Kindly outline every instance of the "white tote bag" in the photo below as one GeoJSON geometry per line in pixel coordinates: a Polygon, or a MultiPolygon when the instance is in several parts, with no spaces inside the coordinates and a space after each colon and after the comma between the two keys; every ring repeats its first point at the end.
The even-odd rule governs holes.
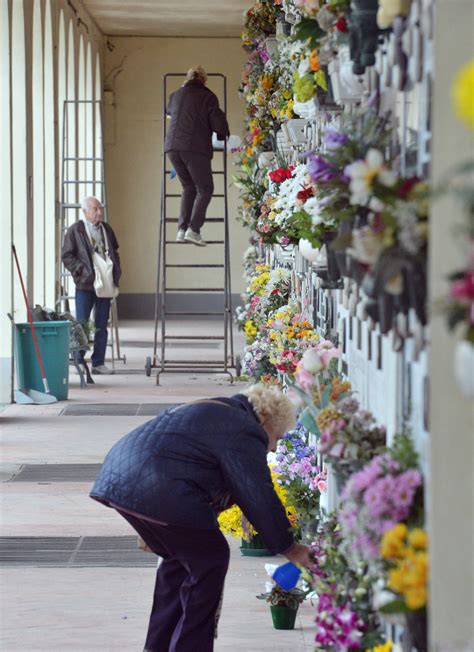
{"type": "MultiPolygon", "coordinates": [[[[92,259],[95,273],[94,288],[97,297],[102,298],[113,298],[117,297],[119,293],[119,289],[115,286],[113,278],[113,261],[109,254],[109,250],[108,241],[105,229],[101,226],[102,233],[104,240],[105,258],[94,250],[92,252],[92,259]]],[[[86,224],[86,231],[92,246],[92,240],[86,224]]]]}

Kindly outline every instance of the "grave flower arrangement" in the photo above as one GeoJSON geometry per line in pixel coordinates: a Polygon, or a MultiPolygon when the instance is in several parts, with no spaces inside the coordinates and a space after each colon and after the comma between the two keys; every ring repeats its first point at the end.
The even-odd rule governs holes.
{"type": "Polygon", "coordinates": [[[327,481],[326,474],[319,466],[316,452],[314,448],[308,444],[308,432],[301,424],[297,424],[297,428],[289,432],[279,441],[276,452],[276,461],[275,470],[278,474],[278,482],[284,486],[291,503],[295,506],[297,521],[302,528],[315,520],[319,513],[319,498],[321,493],[327,491],[327,481]]]}
{"type": "Polygon", "coordinates": [[[360,468],[383,450],[386,442],[386,431],[384,427],[377,426],[374,416],[368,411],[361,409],[357,400],[353,397],[349,396],[321,410],[316,419],[321,434],[317,446],[318,452],[323,454],[325,461],[330,462],[344,481],[349,475],[360,468]]]}
{"type": "Polygon", "coordinates": [[[383,642],[384,638],[381,632],[379,620],[371,605],[371,587],[373,579],[366,571],[364,564],[360,564],[354,569],[349,566],[342,550],[342,537],[336,514],[332,514],[326,521],[320,522],[316,536],[311,546],[314,554],[314,565],[309,582],[318,595],[318,603],[316,609],[316,649],[331,652],[346,650],[363,650],[383,642]]]}
{"type": "Polygon", "coordinates": [[[376,456],[359,471],[353,474],[346,483],[341,494],[341,507],[339,515],[344,542],[344,552],[354,566],[361,561],[367,562],[376,570],[380,565],[380,547],[383,535],[399,522],[404,522],[411,525],[418,524],[422,518],[423,500],[422,487],[423,483],[422,476],[417,466],[417,456],[410,437],[404,433],[396,436],[393,447],[386,453],[376,456]]]}

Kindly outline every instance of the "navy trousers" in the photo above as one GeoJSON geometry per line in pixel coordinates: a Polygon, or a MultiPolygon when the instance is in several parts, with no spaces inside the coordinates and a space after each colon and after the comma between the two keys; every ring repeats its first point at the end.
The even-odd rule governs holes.
{"type": "MultiPolygon", "coordinates": [[[[75,298],[76,310],[76,319],[79,321],[84,321],[89,319],[92,309],[95,308],[95,317],[94,324],[95,328],[94,335],[94,347],[91,359],[93,368],[104,365],[105,359],[108,335],[107,327],[111,302],[111,298],[98,298],[94,291],[84,290],[76,288],[75,298]]],[[[84,352],[80,352],[80,358],[84,359],[84,352]]]]}
{"type": "Polygon", "coordinates": [[[206,155],[194,152],[176,151],[169,151],[168,156],[182,185],[182,190],[180,213],[177,228],[186,230],[189,226],[195,233],[199,233],[205,221],[207,208],[211,200],[214,189],[211,161],[206,155]]]}
{"type": "Polygon", "coordinates": [[[214,645],[214,638],[217,612],[229,563],[229,547],[225,538],[219,529],[209,530],[163,525],[117,510],[132,526],[151,549],[163,559],[157,571],[153,603],[145,646],[146,652],[212,652],[214,645]]]}

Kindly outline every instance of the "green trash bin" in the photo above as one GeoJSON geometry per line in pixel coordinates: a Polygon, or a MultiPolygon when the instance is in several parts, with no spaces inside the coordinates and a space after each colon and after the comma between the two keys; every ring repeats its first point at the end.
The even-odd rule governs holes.
{"type": "MultiPolygon", "coordinates": [[[[47,380],[49,384],[50,393],[59,400],[66,400],[68,396],[69,368],[69,355],[70,321],[40,321],[34,323],[35,330],[47,380]]],[[[35,350],[31,327],[29,323],[18,323],[15,329],[15,348],[18,383],[19,390],[32,389],[44,392],[44,387],[37,355],[35,350]]]]}

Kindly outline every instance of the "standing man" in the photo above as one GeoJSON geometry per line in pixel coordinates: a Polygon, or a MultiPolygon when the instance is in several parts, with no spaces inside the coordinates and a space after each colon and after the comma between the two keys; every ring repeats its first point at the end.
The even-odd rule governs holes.
{"type": "Polygon", "coordinates": [[[171,122],[165,141],[165,149],[183,187],[178,225],[177,242],[190,242],[199,246],[206,246],[206,242],[201,238],[200,230],[205,221],[207,208],[214,190],[211,163],[213,154],[212,133],[216,132],[218,140],[223,140],[230,135],[229,128],[224,112],[220,109],[217,97],[206,87],[207,75],[202,67],[198,66],[190,69],[187,74],[187,79],[181,88],[171,94],[167,109],[171,122]]]}
{"type": "MultiPolygon", "coordinates": [[[[83,213],[79,221],[72,225],[66,233],[62,250],[62,261],[64,265],[72,275],[76,288],[75,300],[76,306],[76,320],[81,321],[88,321],[93,307],[95,312],[94,323],[95,327],[94,340],[94,347],[92,357],[92,373],[107,375],[116,373],[104,364],[105,358],[108,334],[107,327],[111,302],[111,298],[99,298],[96,294],[94,287],[95,274],[92,253],[95,252],[105,258],[106,250],[113,263],[113,281],[117,287],[121,275],[120,258],[118,252],[118,243],[112,227],[107,223],[103,223],[103,207],[100,201],[95,197],[87,197],[82,201],[81,206],[83,213]]],[[[81,359],[84,360],[84,352],[81,352],[81,359]]]]}

